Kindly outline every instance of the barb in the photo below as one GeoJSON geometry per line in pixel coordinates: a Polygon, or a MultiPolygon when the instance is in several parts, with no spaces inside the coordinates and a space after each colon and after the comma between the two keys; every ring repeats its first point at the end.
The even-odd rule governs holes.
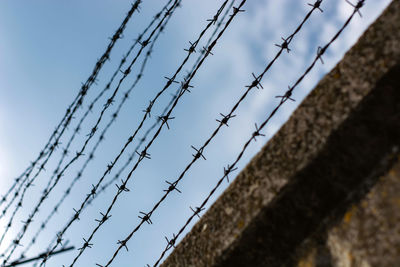
{"type": "Polygon", "coordinates": [[[127,59],[136,46],[140,42],[143,37],[161,15],[163,10],[167,7],[172,0],[168,0],[170,1],[165,5],[161,11],[154,16],[152,21],[149,24],[133,43],[126,54],[122,58],[119,65],[112,75],[109,81],[104,88],[95,98],[88,106],[88,108],[80,120],[72,135],[62,153],[62,155],[53,174],[50,178],[46,188],[50,187],[50,186],[62,164],[65,157],[68,154],[70,146],[76,136],[79,132],[85,119],[92,111],[94,107],[97,102],[103,95],[107,90],[109,90],[114,80],[124,64],[125,64],[127,59]]]}
{"type": "MultiPolygon", "coordinates": [[[[199,159],[203,157],[204,150],[212,140],[216,136],[220,129],[222,127],[227,124],[228,120],[234,116],[233,113],[251,90],[255,88],[262,88],[260,82],[264,75],[270,68],[277,59],[286,48],[286,51],[288,47],[282,46],[277,55],[267,66],[263,73],[256,78],[254,74],[254,80],[251,85],[247,86],[247,90],[246,91],[239,100],[234,106],[229,114],[224,116],[225,119],[221,120],[219,125],[216,130],[212,133],[211,137],[207,140],[203,146],[198,149],[194,149],[198,152],[192,156],[194,157],[192,160],[186,167],[181,174],[177,180],[172,183],[177,186],[187,172],[195,162],[199,159]]],[[[172,191],[168,189],[163,196],[154,206],[147,214],[152,214],[156,210],[172,191]]],[[[124,240],[129,240],[140,228],[144,222],[143,223],[143,219],[131,232],[124,240]]],[[[297,27],[295,32],[297,33],[308,19],[312,12],[317,8],[313,8],[306,16],[306,19],[303,20],[301,24],[297,27]]],[[[105,267],[112,263],[115,258],[123,246],[119,246],[105,267]]],[[[236,14],[240,12],[242,6],[246,1],[244,0],[239,7],[234,9],[234,12],[231,18],[232,19],[236,14]]],[[[228,173],[236,169],[232,165],[224,170],[228,173]]],[[[198,208],[196,208],[195,216],[198,216],[202,210],[202,206],[198,208]]],[[[288,39],[288,45],[292,40],[295,35],[291,35],[291,39],[288,39]]],[[[172,248],[169,244],[167,248],[172,248]]],[[[230,20],[227,23],[228,26],[231,20],[230,20]]],[[[186,81],[190,82],[190,78],[186,81]]],[[[190,76],[192,78],[194,74],[190,76]]]]}
{"type": "MultiPolygon", "coordinates": [[[[93,83],[95,82],[100,71],[103,66],[108,59],[114,46],[118,39],[120,39],[125,29],[127,24],[138,7],[141,1],[137,0],[132,6],[121,24],[111,39],[105,51],[101,57],[96,63],[92,73],[87,80],[82,86],[78,94],[73,101],[68,107],[64,116],[54,130],[44,147],[36,158],[27,169],[31,169],[26,173],[24,173],[18,177],[14,183],[7,192],[5,196],[7,196],[16,186],[20,180],[20,177],[25,177],[22,182],[22,184],[27,182],[31,173],[35,168],[37,164],[43,157],[47,155],[47,158],[40,168],[40,171],[43,170],[45,165],[59,143],[59,141],[65,131],[73,118],[73,116],[78,109],[83,103],[88,91],[93,83]],[[53,138],[56,140],[52,143],[53,138]]],[[[28,183],[25,188],[29,188],[31,183],[28,183]]],[[[14,197],[12,201],[16,200],[14,197]]],[[[7,209],[3,214],[5,214],[7,209]]],[[[0,242],[1,245],[2,240],[0,242]]]]}
{"type": "MultiPolygon", "coordinates": [[[[229,165],[228,170],[224,169],[224,173],[217,183],[202,203],[194,212],[188,219],[178,232],[174,237],[175,240],[180,236],[193,219],[194,217],[198,216],[198,210],[205,209],[205,206],[208,202],[211,197],[222,183],[233,170],[244,154],[250,144],[254,139],[254,135],[259,135],[259,131],[263,129],[284,103],[290,99],[288,98],[282,98],[278,105],[275,108],[268,116],[260,125],[260,127],[256,126],[256,130],[244,145],[241,151],[233,163],[229,165]]],[[[343,25],[330,41],[323,47],[322,54],[318,52],[314,60],[304,73],[303,73],[289,90],[293,91],[300,83],[304,78],[311,70],[315,65],[319,58],[338,37],[351,21],[355,14],[359,12],[359,8],[355,7],[352,13],[343,25]]],[[[159,258],[154,265],[154,267],[158,265],[166,253],[171,247],[167,245],[159,258]]],[[[316,7],[314,5],[313,9],[320,7],[316,7]]],[[[358,2],[364,2],[364,0],[358,2]]]]}
{"type": "MultiPolygon", "coordinates": [[[[106,171],[103,175],[101,179],[98,183],[98,184],[94,186],[95,190],[97,190],[105,176],[109,173],[122,154],[125,150],[129,143],[133,141],[133,137],[129,137],[128,141],[121,151],[120,153],[111,164],[109,164],[106,171]]],[[[171,16],[176,7],[178,7],[177,2],[181,2],[179,1],[175,1],[175,2],[171,8],[166,11],[164,16],[154,30],[151,35],[153,35],[156,30],[160,30],[161,32],[164,28],[163,25],[163,21],[167,18],[171,16]]],[[[80,212],[87,203],[93,192],[87,195],[87,196],[81,205],[82,206],[78,209],[76,214],[79,215],[80,212]]],[[[68,223],[60,233],[62,236],[72,223],[76,220],[78,216],[74,216],[68,223]]],[[[148,39],[142,42],[142,49],[149,44],[150,40],[150,38],[148,38],[148,39]]],[[[149,156],[148,155],[145,151],[145,150],[141,153],[141,157],[145,158],[149,156]]],[[[53,250],[57,247],[58,243],[57,241],[57,244],[53,246],[53,250]]],[[[81,250],[83,251],[87,246],[86,246],[81,250]]],[[[45,258],[43,262],[45,262],[46,258],[45,258]]],[[[124,191],[126,190],[122,190],[120,191],[124,191]]]]}
{"type": "MultiPolygon", "coordinates": [[[[102,186],[98,188],[95,195],[88,199],[87,204],[83,206],[82,210],[79,212],[81,213],[96,199],[103,193],[107,190],[109,186],[114,185],[114,184],[134,159],[136,154],[132,153],[129,157],[127,161],[123,165],[114,176],[114,177],[102,186]]],[[[228,7],[223,16],[217,24],[217,26],[208,40],[205,47],[208,47],[217,33],[220,28],[233,5],[236,0],[233,0],[228,7]]],[[[139,143],[137,145],[132,151],[138,151],[146,140],[149,135],[160,122],[159,120],[155,120],[155,121],[146,131],[142,138],[139,139],[139,143]]],[[[173,94],[171,99],[164,109],[161,114],[165,115],[173,103],[177,96],[180,91],[180,88],[173,94]]],[[[201,54],[197,59],[192,68],[191,72],[193,71],[202,57],[201,54]]],[[[172,184],[166,181],[169,185],[168,190],[172,190],[172,184]]],[[[50,244],[54,244],[57,240],[57,236],[56,236],[50,244]]],[[[182,192],[178,188],[174,187],[177,192],[182,192]]],[[[105,216],[102,213],[101,216],[105,216]]],[[[32,245],[31,243],[28,247],[32,245]]],[[[48,248],[50,249],[52,245],[48,248]]],[[[203,54],[203,51],[200,52],[203,54]]]]}
{"type": "MultiPolygon", "coordinates": [[[[183,87],[189,84],[191,80],[195,75],[202,65],[207,57],[208,57],[209,53],[205,53],[199,63],[189,77],[181,87],[181,90],[167,114],[168,117],[171,114],[181,97],[188,91],[183,87]]],[[[156,209],[169,193],[174,190],[168,190],[165,194],[163,199],[158,202],[151,211],[146,213],[147,215],[146,220],[142,219],[139,224],[124,240],[124,241],[128,242],[135,232],[150,218],[154,211],[156,209]]],[[[211,52],[217,42],[221,37],[230,24],[239,12],[234,9],[233,15],[232,15],[218,35],[211,44],[208,48],[211,52]]],[[[155,133],[150,141],[146,146],[146,150],[150,147],[158,136],[165,122],[162,122],[156,133],[155,133]]],[[[109,266],[117,256],[119,252],[124,246],[120,245],[114,253],[111,258],[105,266],[109,266]]],[[[139,165],[141,160],[139,159],[129,173],[126,179],[126,183],[131,178],[133,173],[139,165]]],[[[109,213],[116,202],[119,195],[123,192],[118,191],[110,205],[107,210],[109,213]]],[[[198,148],[197,153],[194,157],[196,160],[202,157],[202,150],[198,148]]],[[[243,6],[246,1],[247,0],[243,0],[237,9],[238,10],[243,6]]],[[[90,237],[93,237],[95,232],[99,229],[101,225],[99,225],[92,233],[90,237]]],[[[174,183],[176,187],[176,183],[174,183]]]]}
{"type": "MultiPolygon", "coordinates": [[[[144,150],[141,152],[136,152],[140,155],[138,161],[139,162],[148,157],[149,154],[147,152],[149,146],[146,146],[144,150]]],[[[176,100],[169,113],[171,113],[176,104],[178,99],[182,96],[185,88],[189,87],[188,80],[183,87],[182,85],[182,91],[179,96],[176,100]]],[[[154,140],[159,134],[162,128],[166,122],[162,122],[160,127],[158,131],[153,139],[150,143],[150,145],[154,142],[154,140]]],[[[74,260],[71,266],[75,263],[80,256],[87,247],[83,246],[78,255],[74,260]]],[[[91,242],[90,241],[97,230],[101,227],[102,223],[99,223],[98,228],[97,226],[95,230],[92,234],[87,240],[87,242],[91,242]]],[[[172,78],[172,79],[168,81],[166,86],[165,88],[171,85],[175,77],[172,78]]],[[[118,191],[117,195],[121,194],[125,190],[118,189],[118,191]]],[[[213,44],[210,47],[210,51],[214,45],[215,46],[217,40],[214,40],[213,44]]],[[[203,61],[201,61],[199,65],[198,64],[197,69],[200,67],[206,56],[204,56],[203,61]]],[[[128,143],[132,141],[133,140],[132,136],[128,139],[128,143]]],[[[162,90],[162,91],[158,93],[156,97],[158,97],[165,89],[162,90]]],[[[128,181],[128,177],[123,183],[125,185],[128,181]]],[[[148,111],[146,111],[144,118],[148,117],[147,116],[148,111]]],[[[107,211],[109,212],[104,213],[105,215],[109,215],[110,210],[107,211]]],[[[217,39],[221,37],[222,33],[220,33],[217,39]]],[[[201,37],[204,34],[205,30],[201,33],[201,37]]],[[[192,54],[192,52],[188,51],[188,55],[192,54]]],[[[130,177],[131,176],[133,171],[132,171],[129,176],[130,177]]],[[[116,197],[113,202],[114,204],[116,200],[116,197]]],[[[207,28],[211,26],[211,22],[207,28]]],[[[167,114],[169,118],[171,114],[167,114]]],[[[178,71],[180,70],[182,66],[178,69],[178,71]]],[[[138,164],[136,164],[135,170],[136,168],[138,164]]],[[[226,4],[227,0],[225,3],[226,4]]]]}
{"type": "MultiPolygon", "coordinates": [[[[33,211],[29,216],[29,218],[18,236],[20,236],[15,240],[20,240],[24,235],[30,223],[34,216],[39,210],[39,208],[44,201],[57,184],[65,172],[77,159],[83,155],[83,153],[92,137],[94,136],[98,129],[98,126],[103,116],[107,109],[111,106],[118,91],[122,83],[131,71],[132,67],[141,53],[150,41],[155,33],[159,30],[165,18],[171,15],[170,9],[162,19],[146,40],[142,42],[142,45],[140,49],[137,54],[126,69],[123,71],[123,75],[113,93],[111,97],[107,101],[103,108],[97,121],[95,125],[91,130],[81,149],[76,154],[65,166],[58,174],[53,184],[42,196],[33,211]]],[[[15,245],[5,260],[6,262],[14,251],[17,245],[15,245]]],[[[112,170],[110,168],[108,171],[112,170]]]]}
{"type": "MultiPolygon", "coordinates": [[[[19,183],[26,174],[31,170],[32,166],[31,164],[30,166],[25,169],[25,170],[21,175],[14,179],[14,182],[5,194],[1,197],[0,202],[0,206],[7,201],[8,196],[12,193],[14,189],[19,183]]],[[[19,190],[20,189],[16,190],[19,191],[19,190]]],[[[16,199],[11,200],[12,201],[16,199]]],[[[4,213],[6,212],[5,210],[4,213]]]]}
{"type": "MultiPolygon", "coordinates": [[[[140,68],[139,74],[137,75],[135,80],[131,87],[123,94],[123,97],[116,110],[111,116],[111,118],[101,133],[96,143],[90,152],[88,157],[78,172],[77,176],[73,179],[71,183],[66,190],[61,198],[57,203],[43,222],[31,240],[29,244],[25,249],[22,254],[22,255],[26,254],[29,249],[36,243],[36,240],[42,231],[44,230],[51,219],[57,212],[64,201],[70,195],[73,188],[76,183],[80,180],[84,173],[88,165],[94,158],[96,152],[102,141],[104,141],[106,134],[110,128],[116,120],[123,106],[129,97],[130,94],[143,76],[144,71],[148,61],[151,55],[155,45],[159,37],[163,31],[159,30],[155,36],[154,39],[146,53],[145,57],[140,68]]],[[[171,0],[163,8],[160,12],[155,15],[153,20],[152,20],[147,28],[139,35],[143,36],[147,31],[155,22],[160,16],[161,12],[173,1],[171,0]]],[[[123,62],[141,38],[137,38],[126,55],[121,61],[119,68],[125,62],[123,62]]],[[[97,194],[94,184],[91,193],[93,199],[97,194]]],[[[168,17],[160,28],[160,30],[162,26],[165,30],[165,28],[169,21],[170,17],[168,17]]],[[[112,83],[110,81],[108,84],[112,83]]]]}

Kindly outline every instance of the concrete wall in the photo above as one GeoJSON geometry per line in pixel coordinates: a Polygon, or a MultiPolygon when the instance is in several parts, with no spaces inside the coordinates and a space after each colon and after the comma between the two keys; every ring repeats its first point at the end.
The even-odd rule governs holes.
{"type": "Polygon", "coordinates": [[[195,266],[389,266],[400,266],[400,107],[400,1],[395,0],[329,74],[325,76],[293,114],[289,120],[248,165],[217,201],[203,216],[167,259],[162,266],[186,267],[195,266]]]}

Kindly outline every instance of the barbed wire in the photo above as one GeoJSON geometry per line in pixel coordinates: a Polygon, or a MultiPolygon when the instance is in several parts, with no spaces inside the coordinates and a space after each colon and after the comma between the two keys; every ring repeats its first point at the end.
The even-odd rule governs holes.
{"type": "MultiPolygon", "coordinates": [[[[55,142],[50,148],[47,154],[47,157],[44,162],[40,165],[39,169],[36,173],[32,178],[25,186],[20,197],[19,201],[16,206],[12,214],[0,239],[0,243],[1,245],[8,231],[12,227],[12,223],[18,211],[22,206],[24,197],[27,191],[39,175],[45,168],[45,166],[48,161],[58,145],[61,137],[68,125],[71,120],[73,115],[78,108],[83,102],[83,99],[86,94],[88,89],[94,82],[100,69],[108,58],[111,51],[113,47],[116,42],[120,37],[126,25],[133,13],[138,7],[140,2],[141,1],[137,0],[128,13],[123,22],[114,35],[106,51],[101,58],[96,64],[96,66],[92,74],[88,80],[82,88],[86,88],[80,92],[80,99],[72,110],[73,111],[69,111],[70,114],[65,122],[62,130],[57,137],[55,142]]],[[[33,169],[33,164],[31,170],[25,174],[25,178],[20,185],[19,189],[16,192],[12,200],[1,213],[0,218],[4,217],[7,211],[13,202],[18,196],[21,189],[24,183],[28,180],[31,173],[33,169]]],[[[46,154],[41,152],[40,155],[46,154]]]]}
{"type": "MultiPolygon", "coordinates": [[[[149,37],[144,41],[140,43],[141,47],[136,56],[132,61],[126,70],[122,72],[123,76],[120,80],[118,84],[111,97],[107,101],[103,108],[97,121],[94,127],[93,127],[80,151],[76,152],[76,154],[66,166],[58,173],[56,178],[53,184],[48,191],[44,192],[39,202],[36,206],[33,211],[29,216],[24,225],[18,237],[14,240],[14,244],[13,248],[5,260],[6,262],[14,251],[18,245],[20,240],[24,235],[34,216],[38,211],[41,205],[55,186],[56,186],[66,169],[82,155],[87,145],[98,129],[97,127],[101,120],[105,112],[113,102],[116,95],[121,85],[124,80],[129,74],[133,65],[136,61],[145,47],[151,42],[151,39],[156,32],[161,26],[163,22],[167,17],[171,15],[171,9],[169,9],[156,27],[151,33],[149,37]]],[[[173,7],[176,5],[177,0],[176,0],[173,7]]]]}
{"type": "MultiPolygon", "coordinates": [[[[1,197],[0,202],[0,206],[7,201],[8,196],[12,193],[14,189],[19,183],[24,176],[30,171],[32,167],[30,166],[25,169],[25,170],[21,175],[14,179],[14,182],[5,194],[1,197]]],[[[6,212],[5,210],[4,213],[6,212]]]]}
{"type": "MultiPolygon", "coordinates": [[[[111,39],[106,50],[101,57],[96,63],[92,73],[87,80],[82,86],[80,91],[73,101],[68,107],[63,118],[56,127],[42,150],[40,151],[38,156],[24,172],[17,178],[15,180],[13,184],[4,196],[2,197],[1,204],[5,202],[8,196],[24,176],[26,177],[22,181],[22,185],[28,180],[31,173],[34,169],[37,163],[45,156],[50,157],[59,144],[59,141],[72,119],[74,114],[83,103],[85,97],[92,84],[96,81],[98,75],[105,62],[109,59],[110,54],[117,40],[120,39],[127,24],[138,7],[141,1],[142,0],[137,0],[132,6],[121,24],[111,39]],[[52,145],[50,145],[54,137],[56,139],[52,145]],[[60,131],[57,137],[55,137],[59,131],[60,131]],[[62,127],[61,132],[60,127],[62,127]]],[[[41,172],[44,168],[48,160],[48,159],[38,168],[41,172]]],[[[6,212],[8,208],[0,214],[3,216],[6,212]]],[[[27,183],[26,187],[30,187],[31,183],[27,183]]],[[[16,200],[16,197],[11,200],[16,200]]],[[[1,245],[2,240],[0,242],[1,245]]]]}
{"type": "MultiPolygon", "coordinates": [[[[133,134],[128,139],[128,140],[112,163],[107,166],[107,169],[96,185],[95,185],[93,190],[88,194],[78,210],[76,210],[74,215],[64,228],[63,230],[58,233],[58,236],[63,236],[67,229],[71,226],[73,222],[79,219],[79,215],[83,208],[87,203],[90,198],[94,195],[107,174],[109,173],[125,150],[131,142],[132,142],[136,135],[143,125],[146,119],[151,116],[150,113],[151,109],[156,102],[159,97],[164,93],[166,89],[174,83],[176,83],[175,79],[184,66],[188,60],[191,54],[193,54],[196,47],[200,40],[207,30],[209,28],[214,24],[211,20],[205,29],[201,32],[197,41],[193,43],[189,49],[185,49],[188,53],[187,57],[183,61],[175,73],[171,78],[167,78],[167,82],[163,89],[159,92],[156,95],[150,102],[149,106],[144,110],[144,116],[141,122],[138,127],[133,134]]],[[[57,247],[59,239],[56,245],[52,248],[54,249],[57,247]]],[[[228,1],[228,0],[223,3],[224,7],[228,1]]],[[[218,15],[223,11],[220,9],[218,15]]],[[[44,259],[42,263],[43,264],[47,259],[44,259]]],[[[159,121],[163,121],[160,118],[159,121]]],[[[179,3],[181,1],[176,1],[177,2],[179,3]]],[[[171,12],[170,10],[166,12],[171,12]]]]}
{"type": "MultiPolygon", "coordinates": [[[[161,199],[156,203],[151,211],[147,212],[142,212],[143,215],[140,222],[126,238],[118,241],[119,246],[110,260],[105,266],[109,266],[113,260],[119,252],[123,247],[127,248],[127,243],[133,235],[133,234],[139,230],[142,225],[146,222],[151,224],[150,218],[153,213],[161,204],[171,192],[178,191],[177,186],[180,181],[191,167],[197,160],[201,158],[206,159],[204,156],[204,150],[216,135],[223,126],[227,126],[228,120],[236,116],[233,114],[240,104],[246,97],[250,91],[255,88],[263,88],[260,82],[265,73],[267,72],[277,59],[284,50],[290,51],[288,47],[293,38],[300,30],[315,9],[319,9],[319,7],[322,1],[319,0],[314,4],[312,9],[306,16],[300,25],[296,29],[294,33],[284,40],[284,44],[276,45],[280,47],[280,50],[272,61],[268,65],[265,71],[261,75],[257,77],[253,74],[254,80],[251,85],[247,86],[248,89],[246,91],[239,100],[234,106],[229,114],[225,115],[221,114],[223,118],[219,120],[217,118],[219,125],[216,129],[211,136],[202,147],[198,149],[193,146],[192,147],[196,152],[193,156],[193,160],[189,163],[179,177],[175,182],[167,182],[169,186],[165,191],[165,193],[161,199]]],[[[234,14],[244,10],[239,9],[245,2],[244,0],[239,7],[234,9],[234,14]]],[[[171,244],[176,241],[173,239],[167,241],[171,244]]]]}
{"type": "Polygon", "coordinates": [[[160,12],[155,15],[149,24],[133,43],[126,54],[122,58],[119,65],[112,75],[111,78],[104,88],[95,98],[90,104],[84,114],[81,118],[73,134],[69,140],[66,147],[63,150],[62,155],[53,174],[50,178],[47,186],[45,190],[50,186],[53,180],[62,164],[65,157],[69,153],[69,149],[74,139],[79,132],[83,123],[86,118],[92,111],[96,103],[103,95],[107,90],[109,90],[114,80],[124,64],[125,64],[127,59],[136,46],[141,40],[141,39],[158,19],[159,19],[161,15],[163,10],[173,1],[169,0],[160,12]]]}
{"type": "MultiPolygon", "coordinates": [[[[225,179],[229,182],[228,174],[237,169],[236,166],[253,140],[256,141],[257,136],[266,136],[260,133],[260,132],[268,123],[284,103],[289,100],[294,101],[291,97],[294,90],[313,68],[318,60],[321,60],[321,58],[328,48],[339,36],[350,22],[356,13],[360,14],[360,10],[364,4],[365,0],[359,0],[356,5],[351,5],[355,8],[352,13],[340,29],[324,47],[318,47],[316,56],[311,64],[292,86],[287,90],[283,96],[276,96],[281,99],[279,103],[272,111],[265,120],[261,123],[259,127],[255,124],[256,129],[244,145],[241,151],[233,163],[224,167],[223,176],[219,179],[217,183],[207,196],[200,206],[193,208],[189,208],[194,212],[180,229],[177,234],[173,234],[173,237],[169,240],[167,238],[167,245],[154,265],[156,267],[160,262],[168,250],[174,247],[179,236],[183,233],[185,229],[196,216],[198,216],[201,211],[205,210],[205,206],[216,191],[225,179]]],[[[259,76],[262,77],[263,73],[259,76]]],[[[177,180],[175,184],[178,184],[177,180]]]]}
{"type": "MultiPolygon", "coordinates": [[[[154,46],[157,40],[165,28],[169,21],[170,17],[168,17],[155,36],[147,52],[140,68],[140,70],[133,84],[123,95],[124,95],[115,112],[111,116],[111,120],[107,124],[101,133],[96,143],[90,152],[88,157],[82,166],[77,175],[72,181],[56,205],[52,208],[50,213],[42,223],[37,231],[31,240],[29,244],[22,253],[21,257],[22,259],[27,252],[36,242],[36,240],[42,231],[44,230],[51,219],[59,209],[62,204],[65,200],[71,193],[71,191],[76,183],[81,179],[88,165],[94,158],[95,153],[100,145],[102,141],[104,141],[106,133],[112,125],[116,120],[120,111],[127,100],[130,94],[143,76],[144,71],[148,61],[151,56],[154,46]]],[[[155,21],[160,18],[163,10],[165,10],[172,1],[173,0],[169,0],[167,4],[162,8],[160,12],[155,15],[153,20],[151,21],[149,25],[139,36],[131,47],[127,54],[121,61],[121,65],[117,68],[120,69],[124,61],[137,43],[140,42],[140,36],[144,35],[155,21]]],[[[117,69],[116,73],[119,71],[117,69]]],[[[110,81],[108,84],[112,83],[110,81]]]]}
{"type": "MultiPolygon", "coordinates": [[[[108,187],[114,184],[120,177],[135,157],[137,155],[134,153],[132,153],[122,167],[117,172],[112,179],[111,179],[97,190],[95,195],[92,196],[88,201],[86,206],[90,205],[93,200],[97,198],[100,194],[106,191],[108,187]]],[[[139,139],[139,143],[137,145],[132,151],[138,151],[146,140],[149,135],[160,122],[160,120],[156,120],[146,131],[142,138],[139,139]]],[[[205,46],[208,47],[212,40],[215,36],[229,12],[236,0],[232,0],[226,11],[224,15],[218,23],[216,28],[210,37],[205,46]]],[[[161,111],[162,116],[166,115],[180,91],[180,87],[172,96],[171,99],[162,112],[161,111]]],[[[202,55],[201,54],[193,65],[192,69],[189,74],[194,70],[198,63],[201,59],[202,55]]],[[[187,74],[187,79],[189,76],[187,74]]]]}
{"type": "MultiPolygon", "coordinates": [[[[121,180],[122,184],[118,186],[118,190],[107,210],[105,213],[101,213],[103,217],[98,220],[98,224],[88,238],[84,240],[85,242],[70,266],[74,265],[85,249],[92,246],[90,242],[96,232],[110,217],[110,213],[120,194],[121,194],[130,190],[126,186],[133,173],[137,168],[142,160],[146,158],[149,159],[151,155],[146,152],[151,146],[159,135],[164,125],[165,125],[169,128],[167,121],[171,118],[171,114],[182,96],[191,88],[190,82],[202,65],[207,57],[212,53],[211,51],[235,17],[239,13],[244,11],[240,9],[247,0],[243,0],[239,7],[233,7],[233,13],[230,18],[209,47],[208,46],[201,60],[194,70],[190,75],[188,79],[181,83],[181,91],[166,115],[161,119],[162,123],[150,141],[142,152],[136,152],[139,156],[138,160],[129,173],[125,180],[121,180]]],[[[131,237],[133,233],[126,238],[128,239],[118,241],[119,247],[105,267],[106,266],[110,265],[122,247],[126,247],[126,243],[131,237]]],[[[140,212],[141,216],[138,217],[142,219],[141,224],[145,222],[151,224],[150,216],[148,213],[140,212]]],[[[195,157],[204,157],[198,149],[195,157]]],[[[218,20],[216,15],[213,20],[207,20],[212,22],[218,20]]],[[[172,183],[169,188],[176,189],[172,183]]],[[[196,51],[193,47],[187,51],[196,51]]],[[[218,15],[223,11],[220,8],[218,15]]],[[[97,264],[99,266],[103,265],[97,264]]]]}
{"type": "MultiPolygon", "coordinates": [[[[165,91],[165,89],[175,82],[174,80],[176,75],[182,68],[184,64],[182,64],[178,69],[176,73],[173,77],[174,78],[167,78],[168,80],[167,84],[162,91],[161,91],[157,94],[156,99],[165,91]]],[[[155,101],[154,100],[150,102],[150,106],[145,110],[144,109],[145,114],[144,119],[148,116],[150,117],[150,111],[155,101]]],[[[189,55],[195,52],[195,48],[198,42],[198,41],[194,43],[193,43],[189,49],[184,50],[188,52],[188,56],[189,55]]],[[[137,131],[135,131],[135,134],[131,136],[128,140],[127,144],[126,144],[121,152],[123,152],[123,151],[130,142],[132,142],[134,136],[136,135],[137,131]]],[[[75,220],[79,218],[79,211],[81,210],[78,210],[70,222],[71,223],[75,220]]],[[[113,163],[108,166],[108,170],[112,169],[113,163]]],[[[140,125],[137,130],[138,130],[142,127],[143,123],[143,120],[140,125]]],[[[209,28],[213,22],[209,20],[210,22],[207,28],[209,28]]],[[[204,34],[206,30],[203,30],[203,31],[200,36],[204,34]]],[[[65,232],[65,228],[64,230],[59,234],[63,234],[65,232]]],[[[218,11],[218,14],[220,14],[222,10],[222,9],[218,11]]],[[[159,117],[160,120],[163,121],[163,118],[159,117]]],[[[188,57],[183,61],[186,62],[188,58],[188,57]]],[[[214,16],[214,19],[217,19],[217,16],[214,16]]],[[[88,194],[88,197],[90,197],[90,194],[88,194]]],[[[223,4],[225,5],[227,1],[223,4]]],[[[68,223],[67,227],[70,225],[68,223]]],[[[105,175],[108,172],[106,171],[105,175]]],[[[100,179],[102,179],[105,177],[103,176],[104,177],[100,179]]],[[[99,184],[95,187],[96,188],[99,184]]],[[[122,189],[121,187],[118,188],[122,189]]]]}
{"type": "MultiPolygon", "coordinates": [[[[171,84],[175,82],[174,80],[176,76],[180,71],[188,59],[190,55],[194,52],[195,46],[200,41],[196,41],[198,42],[193,43],[189,49],[185,49],[188,53],[187,57],[178,69],[175,74],[172,78],[167,78],[168,80],[167,84],[156,96],[151,102],[150,100],[150,105],[145,111],[144,109],[145,114],[143,119],[137,130],[135,132],[131,137],[129,137],[128,141],[116,159],[121,155],[127,146],[133,139],[142,126],[144,122],[144,120],[148,117],[150,117],[150,112],[151,108],[157,99],[171,84]]],[[[61,236],[72,223],[73,221],[78,220],[81,209],[79,209],[64,229],[64,230],[59,233],[61,236]]],[[[107,170],[99,182],[94,188],[98,188],[101,182],[104,177],[108,172],[107,170]]],[[[91,192],[87,197],[81,207],[82,208],[89,198],[90,200],[90,195],[94,193],[95,192],[91,192]]],[[[206,30],[203,30],[203,31],[200,35],[199,39],[203,36],[206,30]]],[[[114,159],[114,162],[108,166],[108,168],[112,167],[116,161],[114,159]]],[[[210,22],[208,28],[211,26],[212,22],[210,22]]],[[[220,13],[222,10],[218,12],[220,13]]],[[[158,119],[162,120],[161,118],[158,119]]],[[[55,248],[57,245],[56,243],[55,248]]]]}
{"type": "MultiPolygon", "coordinates": [[[[41,225],[29,244],[22,253],[20,257],[23,258],[24,256],[35,243],[39,235],[45,228],[47,224],[52,217],[57,211],[65,199],[69,194],[76,180],[74,180],[69,187],[65,192],[63,196],[46,219],[41,225]]],[[[113,185],[118,180],[122,173],[129,165],[135,157],[136,153],[132,153],[124,164],[115,175],[115,176],[97,190],[95,195],[87,201],[87,205],[84,206],[81,212],[87,207],[102,193],[106,191],[109,186],[113,185]]],[[[205,47],[208,47],[220,27],[228,14],[230,9],[236,1],[232,0],[223,16],[218,23],[214,31],[206,43],[205,47]]],[[[145,141],[147,137],[154,128],[159,124],[159,120],[156,120],[147,130],[143,137],[139,139],[139,142],[136,147],[133,151],[137,151],[142,145],[145,141]]],[[[173,103],[178,94],[180,90],[178,89],[169,102],[161,114],[165,115],[168,110],[173,103]]],[[[201,55],[197,59],[192,68],[191,73],[201,59],[201,55]]],[[[55,243],[57,239],[57,235],[50,243],[51,244],[55,243]]],[[[152,46],[156,43],[153,41],[152,46]]],[[[83,172],[82,168],[79,172],[83,172]]],[[[92,152],[89,154],[93,154],[93,150],[92,152]]],[[[203,54],[204,49],[201,54],[203,54]]],[[[49,249],[52,247],[50,245],[49,249]]]]}

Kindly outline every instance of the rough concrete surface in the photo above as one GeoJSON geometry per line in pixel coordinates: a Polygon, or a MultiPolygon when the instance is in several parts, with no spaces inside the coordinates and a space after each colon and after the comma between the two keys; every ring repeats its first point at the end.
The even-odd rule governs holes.
{"type": "Polygon", "coordinates": [[[400,139],[400,1],[395,0],[371,26],[331,72],[324,77],[293,114],[289,120],[252,160],[165,261],[162,266],[186,267],[197,266],[399,266],[399,203],[400,199],[399,178],[393,172],[398,173],[400,139]]]}

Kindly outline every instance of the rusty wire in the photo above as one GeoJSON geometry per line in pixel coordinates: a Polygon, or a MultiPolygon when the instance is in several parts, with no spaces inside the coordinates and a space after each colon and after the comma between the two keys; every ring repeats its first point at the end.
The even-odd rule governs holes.
{"type": "MultiPolygon", "coordinates": [[[[78,94],[73,101],[68,107],[64,116],[54,130],[44,147],[39,153],[37,157],[21,175],[17,177],[12,185],[7,192],[2,198],[0,202],[0,205],[6,202],[7,198],[12,192],[19,182],[21,183],[7,207],[1,212],[0,217],[4,216],[13,201],[17,198],[22,187],[27,181],[28,182],[25,186],[23,194],[32,184],[32,180],[34,180],[45,167],[47,162],[60,143],[60,140],[62,136],[72,120],[75,113],[83,103],[88,91],[95,82],[100,71],[105,63],[108,59],[115,44],[122,36],[127,24],[131,18],[133,14],[138,8],[141,0],[136,0],[129,11],[121,24],[110,40],[106,50],[97,62],[90,76],[82,86],[78,94]],[[37,172],[30,182],[28,179],[35,167],[43,157],[47,156],[45,160],[40,165],[38,173],[37,172]],[[55,139],[53,143],[51,141],[55,139]]],[[[0,241],[0,245],[3,241],[3,237],[0,241]]]]}
{"type": "MultiPolygon", "coordinates": [[[[193,213],[186,222],[180,229],[177,234],[173,234],[173,237],[169,240],[167,240],[167,245],[154,265],[156,267],[160,262],[168,250],[174,247],[178,238],[193,219],[194,217],[199,216],[199,213],[204,210],[206,205],[212,196],[223,182],[226,178],[228,181],[228,175],[237,168],[235,167],[242,157],[250,144],[258,136],[263,136],[260,132],[268,123],[284,103],[289,100],[294,101],[291,97],[294,89],[299,85],[304,78],[312,69],[328,48],[340,35],[350,22],[356,13],[360,14],[360,10],[366,0],[359,0],[356,5],[351,5],[355,8],[352,13],[343,25],[326,45],[317,49],[317,54],[313,61],[305,71],[287,91],[281,96],[276,96],[280,99],[279,103],[259,126],[255,126],[256,129],[245,144],[235,160],[225,168],[223,170],[223,176],[219,179],[217,183],[204,200],[199,206],[192,209],[193,213]]],[[[254,81],[258,83],[261,80],[255,79],[254,81]]],[[[257,77],[262,77],[265,71],[257,77]]],[[[314,3],[313,9],[318,8],[314,3]]],[[[179,181],[175,181],[175,185],[177,185],[179,181]]]]}

